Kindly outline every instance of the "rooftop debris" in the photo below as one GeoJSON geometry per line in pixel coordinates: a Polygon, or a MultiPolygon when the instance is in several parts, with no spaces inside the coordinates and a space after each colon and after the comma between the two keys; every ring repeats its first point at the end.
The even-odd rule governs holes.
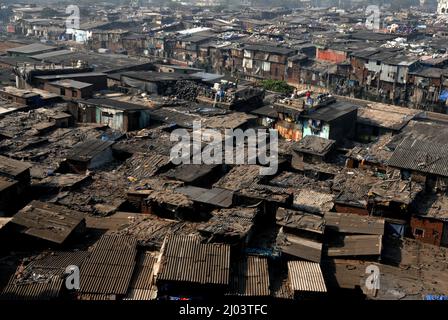
{"type": "Polygon", "coordinates": [[[62,206],[37,201],[33,201],[14,216],[10,223],[23,229],[21,229],[20,233],[24,234],[58,244],[62,244],[70,236],[76,232],[82,232],[85,226],[85,219],[83,214],[66,208],[62,206]]]}

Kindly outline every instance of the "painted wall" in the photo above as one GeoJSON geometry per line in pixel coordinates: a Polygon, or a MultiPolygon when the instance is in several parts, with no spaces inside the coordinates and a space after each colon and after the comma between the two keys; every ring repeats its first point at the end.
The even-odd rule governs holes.
{"type": "Polygon", "coordinates": [[[328,123],[323,123],[321,120],[321,130],[318,132],[313,132],[312,128],[308,119],[303,119],[305,120],[302,120],[303,133],[303,137],[307,136],[308,135],[313,135],[328,139],[329,139],[330,133],[330,127],[328,123]]]}
{"type": "Polygon", "coordinates": [[[92,33],[91,31],[83,30],[68,28],[66,32],[67,34],[71,34],[72,35],[72,39],[79,43],[85,43],[92,38],[92,33]]]}
{"type": "Polygon", "coordinates": [[[316,55],[316,59],[322,61],[327,61],[335,63],[339,63],[344,61],[348,58],[346,52],[336,50],[328,49],[323,49],[317,48],[316,55]]]}

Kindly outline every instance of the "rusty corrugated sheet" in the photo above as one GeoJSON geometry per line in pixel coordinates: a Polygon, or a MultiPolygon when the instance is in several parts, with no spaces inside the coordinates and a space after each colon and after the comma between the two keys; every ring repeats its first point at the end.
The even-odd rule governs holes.
{"type": "Polygon", "coordinates": [[[157,280],[174,281],[204,284],[229,285],[230,265],[230,246],[223,244],[202,244],[199,237],[189,236],[169,236],[166,241],[166,245],[162,257],[160,269],[157,280]]]}
{"type": "Polygon", "coordinates": [[[163,167],[170,163],[170,157],[153,152],[147,152],[143,153],[139,153],[135,154],[124,163],[124,167],[127,175],[140,180],[141,179],[149,178],[153,176],[163,167]]]}
{"type": "Polygon", "coordinates": [[[80,271],[80,289],[81,293],[108,294],[125,295],[129,286],[135,265],[136,249],[137,242],[135,238],[130,236],[124,236],[104,235],[98,242],[88,258],[81,266],[80,271]]]}
{"type": "Polygon", "coordinates": [[[85,251],[79,251],[75,252],[47,252],[39,255],[25,267],[19,266],[15,274],[11,276],[8,283],[0,295],[0,300],[47,300],[54,299],[58,297],[63,287],[64,280],[63,276],[66,268],[71,265],[79,266],[87,257],[89,253],[85,251]]]}
{"type": "Polygon", "coordinates": [[[269,276],[267,258],[254,256],[247,256],[237,261],[236,261],[232,269],[230,289],[229,293],[230,295],[253,296],[270,296],[269,281],[269,276]]]}
{"type": "Polygon", "coordinates": [[[288,261],[288,276],[291,287],[294,292],[298,291],[303,292],[327,292],[327,290],[321,269],[319,263],[317,263],[306,261],[288,261]]]}
{"type": "Polygon", "coordinates": [[[153,271],[155,262],[156,263],[157,259],[154,254],[149,252],[145,252],[141,254],[136,265],[129,289],[127,294],[124,300],[150,300],[155,299],[156,295],[157,289],[154,284],[154,275],[153,271]]]}
{"type": "Polygon", "coordinates": [[[3,291],[0,297],[0,300],[47,300],[54,299],[58,297],[63,285],[63,279],[58,276],[54,276],[50,279],[43,282],[37,282],[20,284],[16,283],[14,275],[12,276],[8,284],[3,291]]]}

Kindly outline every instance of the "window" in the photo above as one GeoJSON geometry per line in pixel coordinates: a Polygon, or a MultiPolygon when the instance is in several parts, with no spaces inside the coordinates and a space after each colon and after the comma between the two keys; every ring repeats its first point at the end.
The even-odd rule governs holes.
{"type": "Polygon", "coordinates": [[[417,237],[422,238],[420,237],[424,237],[424,230],[419,228],[415,228],[414,232],[414,236],[417,237]]]}
{"type": "Polygon", "coordinates": [[[76,90],[72,90],[72,97],[77,97],[78,96],[78,92],[76,90]]]}
{"type": "Polygon", "coordinates": [[[376,65],[379,66],[381,65],[381,62],[380,61],[376,61],[376,65]]]}
{"type": "Polygon", "coordinates": [[[60,95],[66,96],[65,95],[65,88],[61,88],[60,91],[60,95]]]}

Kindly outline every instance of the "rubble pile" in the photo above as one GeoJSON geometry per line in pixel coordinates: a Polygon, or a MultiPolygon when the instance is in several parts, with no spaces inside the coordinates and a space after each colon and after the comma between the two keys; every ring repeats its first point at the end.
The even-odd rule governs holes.
{"type": "Polygon", "coordinates": [[[176,82],[174,89],[175,96],[179,99],[187,100],[188,101],[195,101],[197,97],[199,92],[199,88],[200,88],[195,82],[187,80],[181,80],[176,82]]]}

